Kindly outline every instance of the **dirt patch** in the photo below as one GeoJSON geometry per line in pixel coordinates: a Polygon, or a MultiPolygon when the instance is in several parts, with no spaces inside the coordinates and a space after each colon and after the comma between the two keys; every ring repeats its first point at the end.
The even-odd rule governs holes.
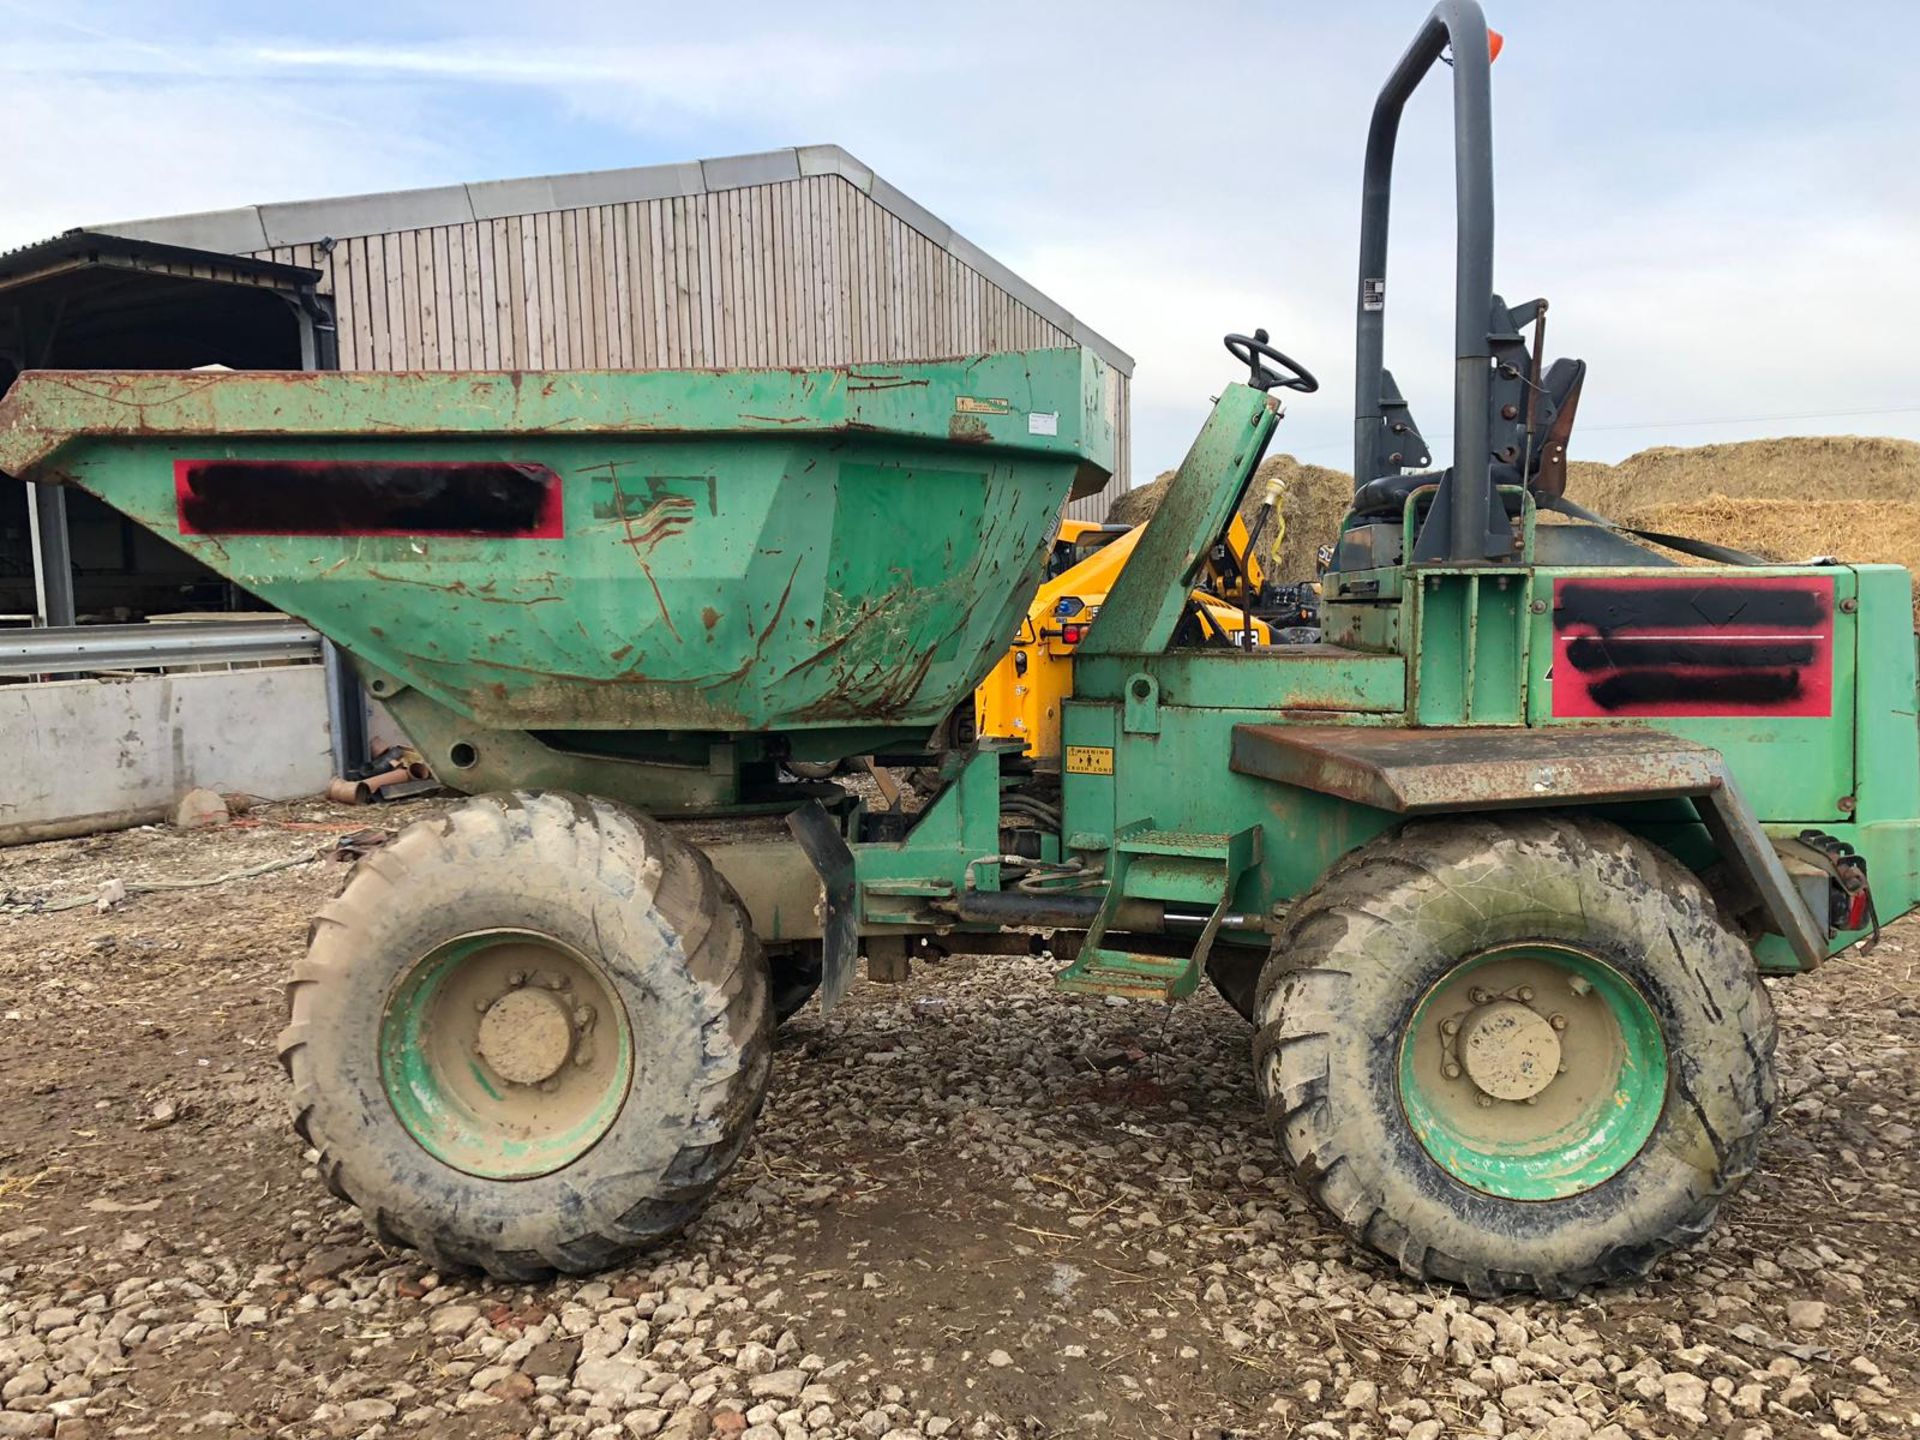
{"type": "Polygon", "coordinates": [[[1756,1173],[1707,1240],[1664,1263],[1648,1283],[1567,1303],[1484,1303],[1410,1283],[1348,1245],[1287,1178],[1253,1091],[1246,1026],[1210,993],[1173,1007],[1061,996],[1044,960],[959,957],[917,967],[905,985],[858,984],[830,1021],[810,1006],[780,1034],[772,1095],[751,1146],[700,1222],[644,1261],[595,1279],[524,1288],[429,1272],[410,1252],[384,1250],[325,1188],[287,1121],[273,1041],[309,914],[341,883],[346,866],[318,861],[215,887],[47,912],[34,905],[96,893],[107,879],[217,875],[327,842],[298,808],[276,808],[252,828],[186,833],[152,829],[0,852],[0,1114],[0,1435],[109,1437],[658,1436],[826,1440],[1246,1436],[1845,1437],[1911,1433],[1920,1398],[1920,921],[1896,921],[1880,948],[1771,987],[1781,1020],[1781,1114],[1756,1173]]]}

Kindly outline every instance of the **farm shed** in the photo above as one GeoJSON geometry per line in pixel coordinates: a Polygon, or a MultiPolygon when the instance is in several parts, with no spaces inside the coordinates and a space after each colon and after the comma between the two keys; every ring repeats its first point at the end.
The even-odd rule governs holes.
{"type": "MultiPolygon", "coordinates": [[[[693,162],[244,208],[105,226],[117,234],[316,269],[336,311],[341,369],[559,368],[566,369],[822,365],[927,359],[981,351],[1084,345],[1109,362],[1122,468],[1110,489],[1126,488],[1127,404],[1132,358],[839,147],[815,146],[693,162]]],[[[1087,518],[1103,518],[1108,497],[1090,497],[1074,507],[1087,518]]]]}

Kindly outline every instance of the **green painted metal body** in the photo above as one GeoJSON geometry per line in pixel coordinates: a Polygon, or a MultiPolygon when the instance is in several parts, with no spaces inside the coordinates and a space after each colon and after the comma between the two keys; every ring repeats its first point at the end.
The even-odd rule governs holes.
{"type": "MultiPolygon", "coordinates": [[[[1127,828],[1261,830],[1263,865],[1241,881],[1232,898],[1235,911],[1262,917],[1306,893],[1337,858],[1398,822],[1393,814],[1324,793],[1232,773],[1226,768],[1237,726],[1417,724],[1412,710],[1338,709],[1327,703],[1342,683],[1369,706],[1377,700],[1377,657],[1335,654],[1326,648],[1283,658],[1222,653],[1121,657],[1081,666],[1064,719],[1063,744],[1112,750],[1112,775],[1067,773],[1063,782],[1066,832],[1089,857],[1104,857],[1127,828]],[[1151,727],[1128,724],[1127,686],[1143,677],[1155,681],[1159,698],[1151,727]]],[[[1766,830],[1785,839],[1812,825],[1852,845],[1867,858],[1882,921],[1920,904],[1920,733],[1916,733],[1914,644],[1907,573],[1894,567],[1863,566],[1823,572],[1864,598],[1841,620],[1833,718],[1761,721],[1745,718],[1663,722],[1660,727],[1721,751],[1766,830]]],[[[1598,809],[1705,871],[1718,857],[1694,807],[1685,801],[1636,801],[1628,794],[1598,809]]],[[[1539,657],[1527,677],[1531,722],[1542,728],[1588,726],[1544,714],[1545,660],[1539,657]]],[[[1755,946],[1761,968],[1779,974],[1803,968],[1778,935],[1764,935],[1755,946]]],[[[1858,931],[1831,936],[1830,953],[1861,939],[1858,931]]],[[[1545,638],[1536,641],[1537,657],[1552,653],[1545,638]]],[[[1458,809],[1479,808],[1463,792],[1458,809]]]]}
{"type": "MultiPolygon", "coordinates": [[[[863,753],[925,734],[963,700],[1015,630],[1064,499],[1100,481],[1114,461],[1099,363],[1073,350],[874,370],[583,376],[28,376],[0,407],[0,467],[28,478],[79,483],[340,641],[453,784],[474,790],[533,785],[588,789],[659,811],[779,812],[793,797],[747,795],[741,777],[783,754],[863,753]],[[171,462],[211,453],[224,458],[418,458],[537,460],[561,476],[565,535],[556,538],[180,535],[171,462]]],[[[1239,728],[1341,725],[1438,736],[1501,728],[1543,735],[1626,724],[1712,748],[1770,834],[1820,827],[1866,856],[1883,920],[1920,900],[1920,744],[1908,575],[1891,567],[1773,567],[1693,571],[1702,586],[1759,576],[1819,580],[1835,599],[1829,715],[1616,722],[1554,713],[1553,586],[1571,577],[1644,573],[1534,564],[1534,513],[1522,502],[1514,564],[1345,572],[1324,613],[1332,643],[1255,652],[1175,649],[1177,605],[1264,453],[1280,414],[1265,394],[1227,385],[1078,656],[1063,741],[1106,763],[1066,767],[1058,830],[1041,837],[1041,868],[1063,864],[1064,888],[1103,899],[1069,986],[1188,994],[1210,947],[1267,943],[1263,929],[1341,856],[1398,821],[1387,808],[1232,767],[1239,728]],[[1115,922],[1124,904],[1135,921],[1158,904],[1201,931],[1181,956],[1138,947],[1115,922]]],[[[1001,864],[1004,788],[1018,781],[991,748],[945,758],[949,786],[900,839],[861,841],[865,819],[850,811],[862,929],[870,933],[954,928],[961,896],[1013,887],[1001,864]]],[[[782,838],[711,844],[771,940],[820,934],[805,864],[782,838]]],[[[1723,858],[1692,799],[1630,769],[1597,807],[1704,870],[1723,858]]],[[[1786,972],[1804,963],[1772,934],[1755,947],[1763,968],[1786,972]]],[[[1491,803],[1463,783],[1457,810],[1491,803]]]]}
{"type": "MultiPolygon", "coordinates": [[[[1324,606],[1326,631],[1345,642],[1258,653],[1169,650],[1172,626],[1155,602],[1155,588],[1183,582],[1126,571],[1076,660],[1075,696],[1064,708],[1063,745],[1111,755],[1110,773],[1068,773],[1062,778],[1068,845],[1111,875],[1124,868],[1124,838],[1135,831],[1258,832],[1263,861],[1233,886],[1231,908],[1253,918],[1272,915],[1309,890],[1336,859],[1398,822],[1395,814],[1333,794],[1228,771],[1237,726],[1344,725],[1431,729],[1436,737],[1474,727],[1655,730],[1717,750],[1767,833],[1784,838],[1816,826],[1866,856],[1882,921],[1920,903],[1920,745],[1909,575],[1892,566],[1720,567],[1684,572],[1702,587],[1786,576],[1833,586],[1831,714],[1805,717],[1726,716],[1630,721],[1558,717],[1553,709],[1553,593],[1558,579],[1677,575],[1650,553],[1645,569],[1532,565],[1534,514],[1522,506],[1519,564],[1481,567],[1396,567],[1338,577],[1346,593],[1324,606]]],[[[1720,859],[1694,802],[1666,797],[1657,777],[1622,771],[1617,792],[1591,807],[1646,835],[1703,871],[1720,859]]],[[[1201,454],[1199,444],[1166,493],[1154,523],[1208,533],[1224,494],[1228,513],[1259,456],[1201,454]]],[[[1779,935],[1769,933],[1755,945],[1761,968],[1780,973],[1804,968],[1779,935]]],[[[1228,387],[1215,415],[1232,430],[1254,411],[1255,400],[1228,387]]],[[[1490,803],[1463,784],[1454,808],[1470,812],[1490,803]]],[[[1831,953],[1861,937],[1842,931],[1826,941],[1831,953]]],[[[1167,554],[1189,549],[1168,537],[1167,554]]]]}
{"type": "Polygon", "coordinates": [[[0,470],[22,478],[81,486],[355,655],[384,697],[411,690],[423,725],[429,706],[482,731],[593,730],[714,735],[925,729],[945,719],[1001,653],[1039,576],[1063,500],[1099,488],[1114,466],[1114,428],[1102,363],[1089,352],[1065,348],[911,365],[814,370],[540,374],[27,374],[0,406],[0,470]],[[192,534],[176,491],[176,462],[215,460],[277,465],[491,462],[545,466],[559,477],[558,513],[543,534],[520,537],[456,533],[192,534]]]}

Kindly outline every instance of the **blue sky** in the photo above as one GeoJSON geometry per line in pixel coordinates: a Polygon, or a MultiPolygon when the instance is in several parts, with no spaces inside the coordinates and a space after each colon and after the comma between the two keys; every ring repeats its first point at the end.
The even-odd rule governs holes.
{"type": "MultiPolygon", "coordinates": [[[[0,60],[11,120],[0,134],[0,246],[80,224],[272,200],[675,160],[823,141],[840,143],[1136,356],[1136,473],[1176,463],[1216,386],[1233,373],[1218,335],[1259,325],[1324,379],[1320,395],[1295,399],[1277,445],[1324,464],[1347,463],[1358,170],[1371,98],[1425,10],[1402,0],[1320,3],[817,5],[391,0],[378,6],[0,1],[0,60]]],[[[1495,273],[1508,300],[1551,297],[1550,350],[1591,362],[1575,455],[1610,460],[1642,447],[1789,433],[1919,434],[1920,190],[1910,154],[1920,125],[1920,93],[1902,75],[1920,44],[1920,6],[1896,2],[1817,8],[1774,0],[1577,4],[1492,0],[1488,13],[1508,42],[1494,73],[1500,231],[1495,273]]],[[[1430,438],[1445,446],[1450,376],[1451,168],[1444,91],[1432,86],[1408,111],[1390,273],[1389,358],[1430,438]]]]}

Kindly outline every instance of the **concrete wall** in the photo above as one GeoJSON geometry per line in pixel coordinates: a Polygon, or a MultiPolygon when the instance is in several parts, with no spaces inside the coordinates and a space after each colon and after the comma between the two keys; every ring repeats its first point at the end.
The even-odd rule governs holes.
{"type": "Polygon", "coordinates": [[[87,680],[0,686],[0,737],[5,737],[5,764],[0,766],[0,845],[153,819],[194,785],[269,799],[291,799],[322,792],[331,774],[323,669],[309,664],[107,681],[87,680]]]}

